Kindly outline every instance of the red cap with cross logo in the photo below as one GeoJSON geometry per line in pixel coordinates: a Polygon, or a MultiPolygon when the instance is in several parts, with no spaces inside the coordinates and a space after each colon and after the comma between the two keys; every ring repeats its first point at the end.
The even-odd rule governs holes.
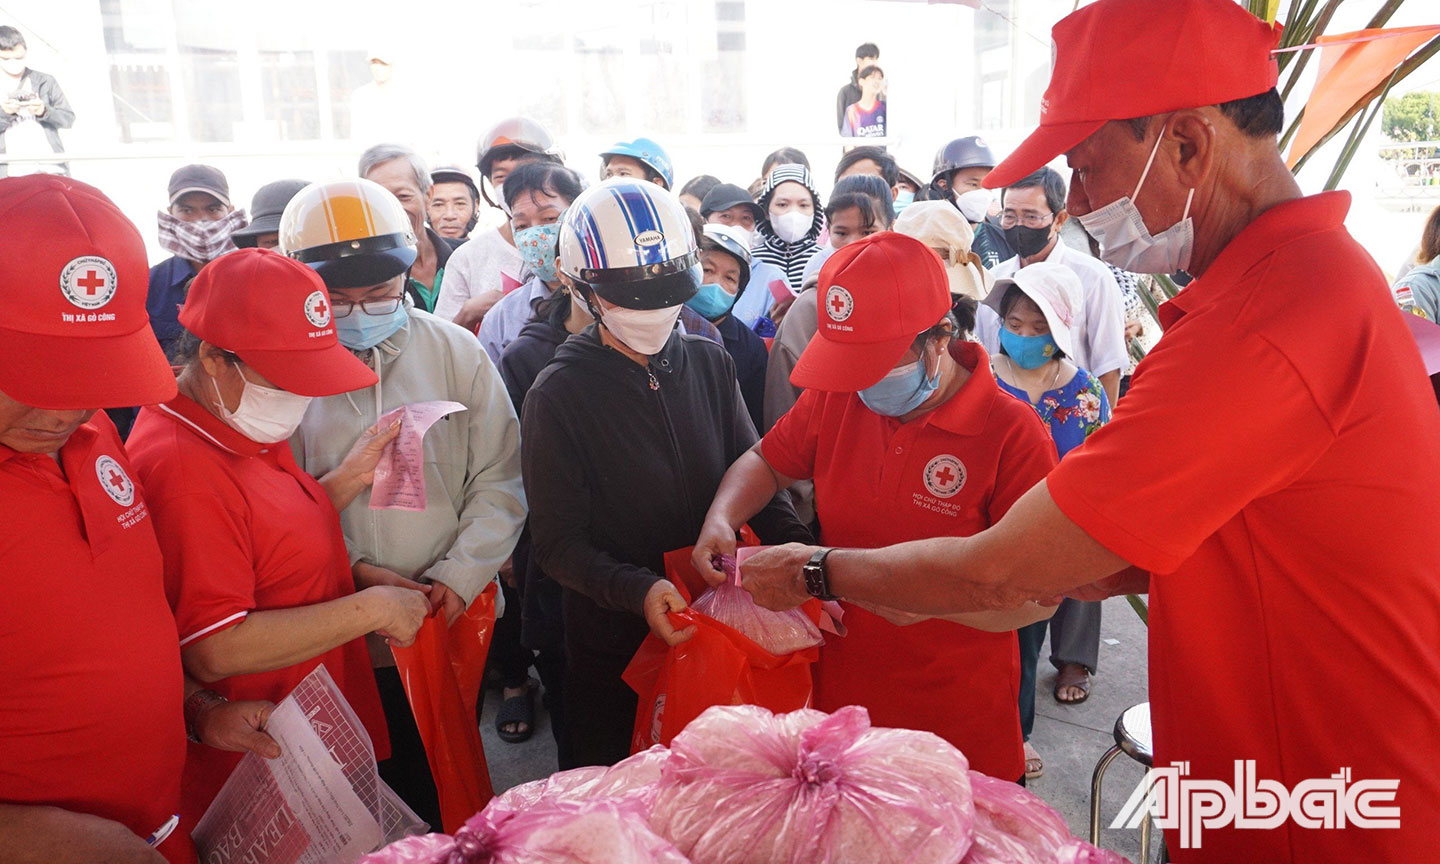
{"type": "Polygon", "coordinates": [[[23,404],[43,409],[72,410],[154,404],[172,398],[177,390],[174,376],[152,332],[145,304],[148,290],[148,264],[143,241],[137,229],[101,191],[64,176],[32,175],[0,180],[0,295],[5,299],[5,312],[0,317],[0,391],[23,404]]]}
{"type": "Polygon", "coordinates": [[[299,262],[271,250],[251,248],[225,254],[204,266],[191,284],[178,321],[196,337],[232,353],[279,388],[303,396],[329,396],[375,385],[378,376],[362,361],[338,342],[326,286],[316,271],[299,262]]]}
{"type": "Polygon", "coordinates": [[[1052,29],[1054,60],[1050,82],[1042,99],[1040,126],[983,179],[987,188],[1007,187],[1075,147],[1109,121],[1143,117],[1218,104],[1261,94],[1276,86],[1279,68],[1271,52],[1278,43],[1281,26],[1268,24],[1232,0],[1099,0],[1061,19],[1052,29]]]}
{"type": "Polygon", "coordinates": [[[947,273],[937,254],[918,239],[893,232],[881,232],[851,243],[835,252],[820,270],[817,286],[817,331],[791,373],[790,382],[798,387],[830,392],[857,392],[876,383],[899,362],[919,334],[940,322],[952,305],[947,273]]]}

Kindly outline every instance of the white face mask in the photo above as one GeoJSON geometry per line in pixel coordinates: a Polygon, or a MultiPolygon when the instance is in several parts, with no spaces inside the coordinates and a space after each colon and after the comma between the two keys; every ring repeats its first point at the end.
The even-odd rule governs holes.
{"type": "Polygon", "coordinates": [[[598,308],[600,322],[614,337],[632,350],[648,356],[658,353],[667,342],[683,307],[679,305],[659,309],[637,310],[614,306],[598,308]]]}
{"type": "Polygon", "coordinates": [[[217,398],[218,415],[222,421],[256,443],[267,444],[283,442],[292,436],[300,424],[312,397],[302,396],[286,391],[262,386],[248,381],[242,376],[242,395],[237,409],[232,412],[226,408],[215,378],[211,379],[217,398]]]}
{"type": "Polygon", "coordinates": [[[812,213],[796,209],[792,209],[777,216],[771,215],[771,224],[777,237],[786,243],[796,243],[806,236],[815,221],[812,213]]]}
{"type": "Polygon", "coordinates": [[[1151,167],[1164,133],[1162,129],[1132,196],[1121,198],[1099,209],[1078,217],[1080,224],[1098,242],[1101,259],[1118,268],[1132,273],[1169,274],[1185,270],[1189,265],[1193,249],[1193,221],[1188,217],[1195,189],[1190,190],[1181,220],[1157,236],[1150,233],[1134,201],[1151,167]]]}
{"type": "Polygon", "coordinates": [[[966,220],[973,224],[981,222],[987,217],[992,199],[991,190],[981,189],[974,189],[961,194],[956,197],[956,205],[966,220]]]}

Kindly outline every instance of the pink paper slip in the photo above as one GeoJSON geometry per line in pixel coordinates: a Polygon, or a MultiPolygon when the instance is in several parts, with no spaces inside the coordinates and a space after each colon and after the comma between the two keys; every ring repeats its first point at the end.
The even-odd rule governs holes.
{"type": "Polygon", "coordinates": [[[1425,367],[1427,375],[1433,375],[1440,371],[1440,325],[1414,314],[1407,313],[1404,316],[1420,350],[1425,367]]]}
{"type": "Polygon", "coordinates": [[[402,422],[399,434],[383,451],[376,468],[370,498],[370,509],[395,509],[419,512],[425,510],[426,498],[424,468],[423,437],[432,425],[446,415],[468,409],[460,403],[447,401],[431,401],[402,406],[384,414],[376,424],[382,429],[388,428],[398,416],[402,422]]]}
{"type": "Polygon", "coordinates": [[[778,303],[795,297],[796,295],[785,280],[779,279],[775,279],[770,282],[768,286],[773,299],[778,303]]]}

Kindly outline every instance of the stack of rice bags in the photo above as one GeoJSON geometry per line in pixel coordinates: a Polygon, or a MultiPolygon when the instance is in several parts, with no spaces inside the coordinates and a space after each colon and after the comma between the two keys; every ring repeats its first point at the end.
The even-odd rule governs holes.
{"type": "Polygon", "coordinates": [[[1072,838],[1060,816],[1044,802],[1014,784],[970,772],[964,755],[935,735],[910,730],[871,728],[866,710],[851,706],[829,715],[808,709],[778,716],[756,706],[719,706],[706,711],[675,738],[670,749],[655,747],[609,768],[581,768],[517,787],[498,797],[453,839],[440,834],[408,839],[363,859],[362,864],[674,864],[1008,864],[1122,864],[1125,859],[1072,838]]]}

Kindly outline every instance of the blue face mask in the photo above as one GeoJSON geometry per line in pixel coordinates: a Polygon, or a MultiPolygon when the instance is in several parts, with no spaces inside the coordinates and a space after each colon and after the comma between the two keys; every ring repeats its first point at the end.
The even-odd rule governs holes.
{"type": "Polygon", "coordinates": [[[939,388],[940,376],[938,367],[934,376],[927,377],[925,367],[921,360],[891,370],[882,380],[858,393],[860,399],[871,411],[885,416],[900,417],[913,411],[939,388]]]}
{"type": "Polygon", "coordinates": [[[894,212],[897,216],[909,205],[914,202],[914,192],[907,189],[898,193],[894,198],[893,205],[894,212]]]}
{"type": "Polygon", "coordinates": [[[1025,369],[1036,369],[1048,363],[1059,349],[1052,335],[1022,336],[1007,329],[1002,329],[1000,333],[1000,344],[1005,354],[1018,366],[1025,369]]]}
{"type": "Polygon", "coordinates": [[[363,350],[371,348],[383,341],[407,324],[408,320],[408,312],[403,301],[392,314],[380,315],[370,315],[357,305],[348,316],[334,319],[338,341],[344,346],[353,350],[363,350]]]}
{"type": "Polygon", "coordinates": [[[719,283],[705,283],[700,286],[696,295],[686,302],[687,306],[708,320],[715,321],[728,314],[737,300],[738,295],[728,293],[719,283]]]}
{"type": "Polygon", "coordinates": [[[552,283],[558,280],[556,269],[557,243],[560,230],[560,221],[549,224],[529,227],[514,233],[515,244],[530,272],[545,282],[552,283]]]}

